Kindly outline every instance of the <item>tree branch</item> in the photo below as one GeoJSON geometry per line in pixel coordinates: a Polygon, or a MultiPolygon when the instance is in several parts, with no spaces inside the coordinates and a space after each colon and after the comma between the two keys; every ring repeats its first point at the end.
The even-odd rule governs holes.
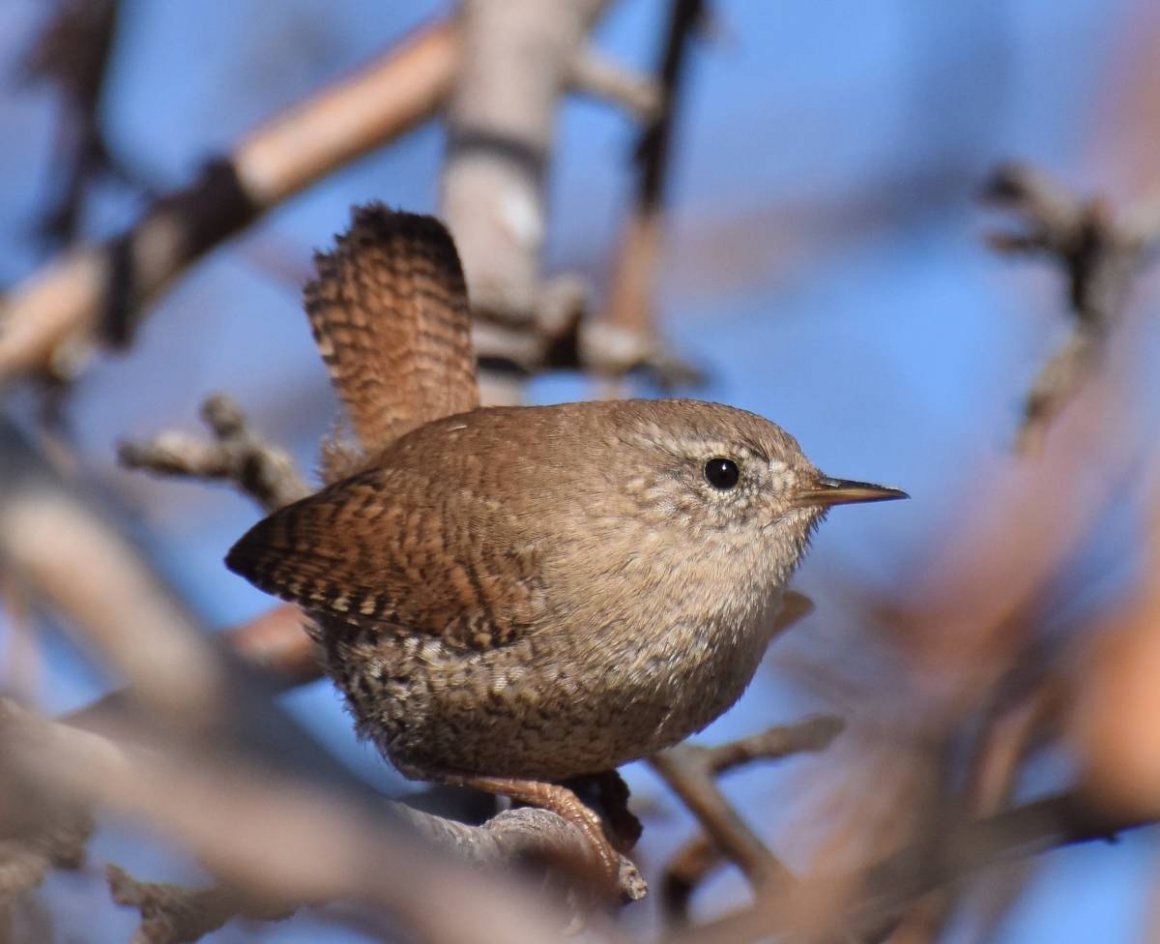
{"type": "Polygon", "coordinates": [[[1047,256],[1062,268],[1067,279],[1069,304],[1075,327],[1069,339],[1040,371],[1026,400],[1016,448],[1022,454],[1037,452],[1048,425],[1073,397],[1104,351],[1108,336],[1119,323],[1136,273],[1153,258],[1160,239],[1160,205],[1142,205],[1133,213],[1118,218],[1103,198],[1075,198],[1040,170],[1024,164],[1009,164],[998,167],[985,186],[982,199],[1013,214],[1022,226],[1011,231],[989,233],[987,243],[998,252],[1047,256]]]}
{"type": "Polygon", "coordinates": [[[31,591],[33,597],[67,618],[67,627],[86,650],[97,653],[131,688],[134,698],[178,731],[216,724],[222,679],[215,661],[206,654],[195,618],[183,607],[138,550],[89,499],[62,480],[16,428],[0,419],[0,557],[14,578],[31,591]]]}
{"type": "MultiPolygon", "coordinates": [[[[46,797],[144,819],[164,834],[180,841],[247,903],[258,901],[278,907],[346,900],[382,905],[424,938],[439,941],[542,941],[554,937],[567,922],[506,883],[429,851],[428,842],[476,865],[507,865],[534,853],[537,861],[583,861],[586,839],[574,825],[544,810],[513,811],[475,828],[395,805],[373,806],[336,786],[324,790],[223,747],[158,742],[137,726],[117,726],[120,734],[85,731],[40,718],[0,698],[0,781],[7,793],[15,785],[46,797]],[[426,905],[433,888],[457,907],[433,909],[426,905]],[[417,828],[427,843],[411,838],[404,824],[417,828]]],[[[639,897],[644,887],[631,862],[621,871],[626,893],[639,897]]]]}
{"type": "Polygon", "coordinates": [[[219,883],[206,888],[193,889],[169,883],[140,882],[118,866],[110,865],[106,869],[106,876],[114,903],[136,909],[141,915],[141,924],[133,939],[134,944],[186,944],[197,941],[237,917],[265,921],[281,921],[293,916],[295,909],[281,902],[264,900],[241,894],[233,888],[219,883]]]}
{"type": "Polygon", "coordinates": [[[541,312],[545,290],[542,253],[547,232],[546,182],[551,164],[557,109],[581,54],[588,48],[589,32],[610,0],[464,0],[459,9],[465,55],[447,111],[448,150],[442,173],[441,210],[459,250],[476,321],[476,350],[484,370],[481,380],[485,402],[518,402],[523,373],[543,366],[552,354],[578,352],[575,340],[588,291],[579,294],[576,317],[550,324],[541,312]]]}
{"type": "Polygon", "coordinates": [[[232,482],[242,492],[252,498],[268,513],[309,495],[312,491],[301,476],[288,453],[255,434],[238,405],[229,396],[218,394],[206,400],[202,407],[202,418],[215,438],[210,442],[177,433],[166,433],[148,442],[123,442],[118,449],[118,460],[127,468],[144,470],[163,475],[232,482]]]}
{"type": "Polygon", "coordinates": [[[212,247],[238,232],[267,210],[355,158],[399,136],[434,115],[448,91],[459,60],[458,34],[451,23],[440,23],[401,42],[363,70],[296,105],[253,131],[229,157],[210,164],[197,182],[156,202],[130,231],[107,243],[66,252],[12,290],[0,305],[0,385],[20,376],[45,372],[66,379],[74,375],[93,346],[127,344],[147,308],[178,274],[212,247]]]}
{"type": "Polygon", "coordinates": [[[659,91],[660,103],[638,139],[635,157],[638,173],[636,201],[625,224],[604,314],[584,337],[586,357],[599,365],[598,372],[608,377],[622,377],[634,368],[642,370],[664,389],[703,382],[702,372],[673,355],[660,340],[656,326],[655,286],[664,232],[665,193],[669,176],[671,148],[680,94],[688,63],[688,52],[695,29],[705,15],[705,0],[671,0],[670,16],[656,71],[655,83],[659,91]]]}
{"type": "MultiPolygon", "coordinates": [[[[707,836],[723,855],[738,865],[755,889],[794,883],[794,877],[739,815],[718,787],[716,779],[721,774],[758,760],[776,760],[799,753],[823,751],[843,728],[842,722],[835,717],[819,716],[794,725],[776,726],[758,734],[715,747],[681,744],[650,758],[650,763],[698,819],[707,836]]],[[[671,918],[683,917],[689,899],[696,886],[721,859],[708,852],[705,840],[698,837],[680,851],[667,871],[664,885],[671,897],[664,904],[671,918]]]]}
{"type": "MultiPolygon", "coordinates": [[[[1090,807],[1081,795],[1062,793],[1027,803],[990,817],[949,826],[938,844],[932,844],[927,837],[887,857],[862,874],[806,876],[802,881],[806,887],[820,882],[820,888],[841,888],[849,893],[842,898],[826,897],[831,927],[853,941],[877,940],[913,902],[934,890],[951,885],[988,866],[1016,860],[1053,848],[1095,841],[1108,841],[1121,832],[1153,824],[1153,819],[1125,820],[1111,818],[1090,807]]],[[[764,896],[755,907],[674,936],[669,944],[743,944],[776,936],[786,940],[804,940],[793,928],[797,912],[790,896],[784,892],[764,896]]]]}

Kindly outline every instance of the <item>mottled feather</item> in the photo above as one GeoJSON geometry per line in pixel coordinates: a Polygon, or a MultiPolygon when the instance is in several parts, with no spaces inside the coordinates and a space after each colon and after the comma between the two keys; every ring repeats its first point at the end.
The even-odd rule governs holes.
{"type": "Polygon", "coordinates": [[[395,630],[438,636],[454,647],[483,650],[509,642],[545,615],[541,574],[535,549],[514,532],[503,509],[473,501],[470,495],[459,494],[456,515],[444,515],[432,506],[440,501],[426,477],[408,469],[382,468],[367,471],[284,508],[255,525],[230,551],[226,564],[260,588],[318,615],[335,617],[357,625],[378,625],[395,630]]]}
{"type": "MultiPolygon", "coordinates": [[[[354,209],[351,230],[337,237],[334,251],[316,255],[317,278],[305,287],[304,300],[315,338],[356,437],[359,452],[370,457],[407,432],[430,421],[476,408],[479,402],[470,329],[470,314],[463,274],[455,247],[444,225],[432,217],[395,212],[377,203],[354,209]]],[[[342,448],[327,449],[325,477],[331,482],[355,470],[359,458],[343,457],[342,448]]]]}

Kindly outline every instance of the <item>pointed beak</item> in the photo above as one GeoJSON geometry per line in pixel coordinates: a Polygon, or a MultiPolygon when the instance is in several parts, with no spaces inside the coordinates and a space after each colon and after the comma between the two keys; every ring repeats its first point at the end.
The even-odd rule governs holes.
{"type": "Polygon", "coordinates": [[[820,506],[827,507],[832,505],[886,501],[910,498],[907,493],[898,489],[869,483],[820,476],[815,482],[798,492],[793,502],[801,506],[820,506]]]}

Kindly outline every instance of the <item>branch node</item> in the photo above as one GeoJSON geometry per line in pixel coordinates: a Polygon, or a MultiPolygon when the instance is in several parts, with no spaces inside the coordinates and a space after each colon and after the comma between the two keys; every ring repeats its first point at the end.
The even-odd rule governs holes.
{"type": "Polygon", "coordinates": [[[1118,216],[1109,201],[1101,197],[1077,198],[1040,170],[1021,163],[1000,164],[983,187],[981,199],[1016,216],[1017,229],[985,234],[985,240],[992,249],[1005,253],[1047,256],[1065,271],[1074,335],[1040,372],[1025,403],[1016,448],[1021,455],[1035,451],[1052,419],[1065,407],[1086,379],[1123,311],[1134,275],[1151,259],[1160,241],[1160,213],[1151,205],[1133,214],[1118,216]]]}
{"type": "Polygon", "coordinates": [[[165,433],[145,442],[122,442],[118,448],[118,460],[127,468],[144,470],[160,475],[230,482],[256,501],[267,511],[273,511],[308,495],[310,490],[288,453],[254,433],[239,406],[226,394],[216,394],[206,399],[201,409],[201,417],[215,438],[208,442],[174,432],[165,433]]]}

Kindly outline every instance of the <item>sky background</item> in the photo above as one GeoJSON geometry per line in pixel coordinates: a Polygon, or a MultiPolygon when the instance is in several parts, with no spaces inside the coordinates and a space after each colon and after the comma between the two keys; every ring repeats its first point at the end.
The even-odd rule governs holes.
{"type": "MultiPolygon", "coordinates": [[[[817,601],[819,611],[793,633],[808,641],[845,617],[827,589],[830,579],[888,590],[951,535],[944,527],[969,498],[977,470],[1009,453],[1022,396],[1040,363],[1064,337],[1063,288],[1048,266],[997,258],[979,238],[993,220],[975,201],[989,167],[1007,157],[1035,161],[1071,185],[1129,202],[1152,190],[1159,168],[1160,80],[1150,63],[1160,52],[1160,11],[1144,0],[823,0],[765,3],[719,0],[710,37],[693,52],[675,147],[669,245],[658,299],[666,336],[676,350],[708,372],[709,384],[695,394],[761,412],[790,430],[827,473],[905,486],[913,502],[836,511],[822,529],[797,582],[817,601]]],[[[211,624],[225,627],[262,611],[270,600],[222,569],[221,555],[256,516],[247,502],[224,489],[150,480],[115,468],[114,443],[173,427],[194,430],[199,402],[216,389],[232,392],[266,431],[292,448],[307,469],[335,407],[297,299],[312,251],[345,226],[350,204],[376,199],[414,211],[435,211],[443,137],[435,123],[317,184],[191,270],[160,303],[129,353],[99,361],[79,383],[66,414],[96,488],[113,501],[158,564],[211,624]]],[[[227,150],[256,123],[349,70],[446,5],[418,0],[284,0],[275,9],[260,0],[128,1],[104,115],[111,145],[126,165],[158,192],[186,185],[204,160],[227,150]]],[[[1154,835],[1138,832],[1118,844],[1053,852],[997,938],[1003,942],[1130,941],[1144,936],[1158,874],[1154,835]]],[[[630,188],[631,122],[603,104],[575,101],[561,111],[551,186],[549,267],[583,271],[599,294],[608,278],[630,188]]],[[[34,226],[50,194],[56,98],[52,89],[15,82],[16,66],[45,13],[43,0],[0,0],[0,285],[10,285],[46,260],[34,226]]],[[[1075,607],[1130,580],[1139,529],[1128,507],[1110,516],[1065,581],[1075,607]]],[[[126,940],[134,923],[90,873],[51,879],[63,940],[126,940]]],[[[823,707],[770,660],[740,705],[700,736],[718,742],[823,707]]],[[[362,775],[391,791],[405,788],[369,748],[356,744],[334,692],[318,683],[286,699],[302,721],[362,775]]],[[[620,0],[596,34],[608,55],[644,69],[653,61],[664,7],[658,0],[620,0]]],[[[45,708],[59,712],[88,703],[107,684],[64,639],[51,635],[39,684],[45,708]]],[[[786,823],[798,760],[729,780],[729,791],[770,836],[786,823]]],[[[659,807],[663,818],[646,830],[643,859],[655,865],[687,834],[688,821],[646,769],[626,772],[642,804],[659,807]]],[[[93,851],[146,878],[188,877],[163,847],[109,830],[93,851]]],[[[114,233],[137,216],[142,198],[109,184],[90,203],[84,230],[92,238],[114,233]]],[[[260,932],[270,942],[361,940],[307,918],[260,932]]],[[[579,377],[537,379],[530,396],[546,402],[591,394],[579,377]]],[[[700,913],[724,911],[741,896],[740,882],[726,875],[704,892],[700,913]]],[[[1139,435],[1155,439],[1159,398],[1152,379],[1138,409],[1139,435]]],[[[1150,325],[1139,334],[1143,362],[1157,363],[1158,332],[1150,325]]],[[[970,940],[969,920],[950,939],[970,940]]]]}

